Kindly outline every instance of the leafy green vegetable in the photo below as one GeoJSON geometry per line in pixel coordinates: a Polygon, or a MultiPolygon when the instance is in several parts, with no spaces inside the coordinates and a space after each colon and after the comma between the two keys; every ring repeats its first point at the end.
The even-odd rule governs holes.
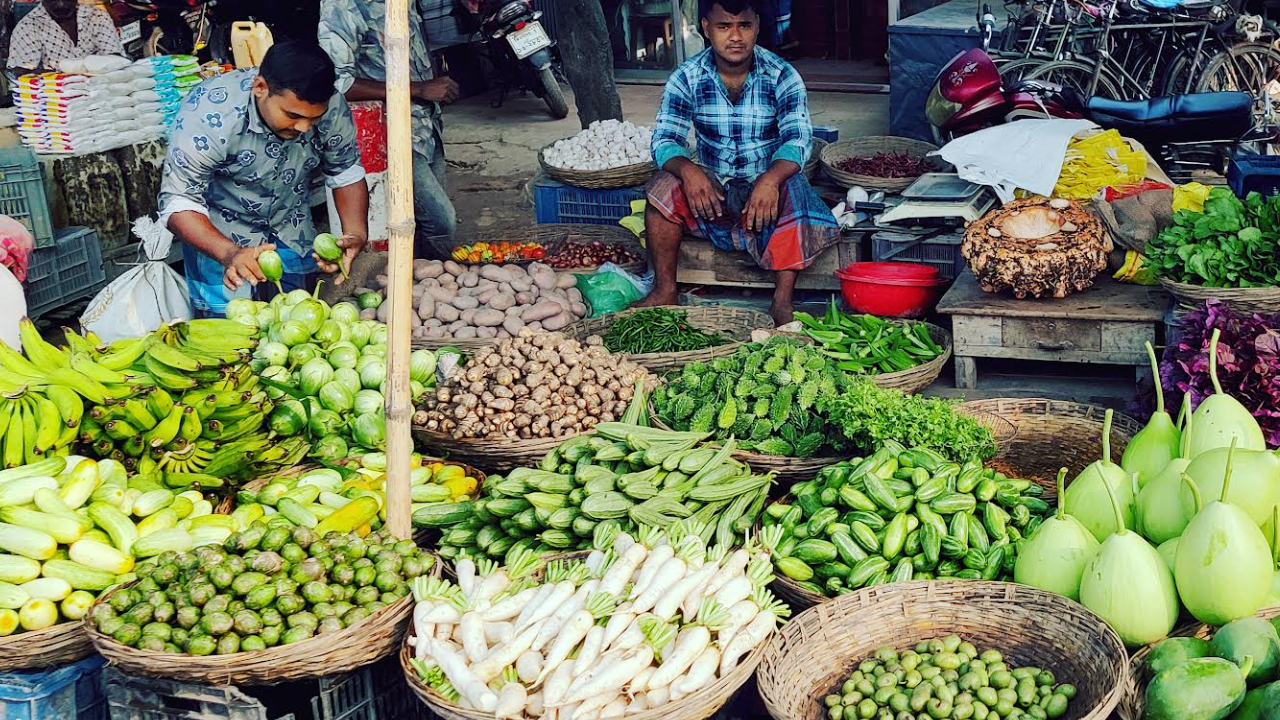
{"type": "Polygon", "coordinates": [[[890,439],[906,446],[930,448],[958,462],[973,457],[984,459],[994,456],[997,448],[991,431],[969,415],[956,412],[952,402],[879,388],[869,381],[859,381],[850,384],[842,393],[825,395],[819,399],[818,409],[833,420],[845,441],[855,448],[878,448],[890,439]]]}
{"type": "Polygon", "coordinates": [[[1280,286],[1280,197],[1264,197],[1252,192],[1243,202],[1226,188],[1213,188],[1206,199],[1203,213],[1181,210],[1174,215],[1174,224],[1166,228],[1146,246],[1146,254],[1151,266],[1160,276],[1174,281],[1210,287],[1237,288],[1280,286]]]}

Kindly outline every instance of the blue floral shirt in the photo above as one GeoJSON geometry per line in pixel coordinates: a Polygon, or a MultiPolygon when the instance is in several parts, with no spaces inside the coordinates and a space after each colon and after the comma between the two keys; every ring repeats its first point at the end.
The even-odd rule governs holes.
{"type": "MultiPolygon", "coordinates": [[[[175,212],[194,211],[207,215],[218,230],[243,248],[270,242],[280,247],[286,273],[301,274],[317,270],[309,249],[316,233],[311,217],[311,181],[316,172],[324,176],[327,186],[337,189],[364,179],[356,141],[356,130],[347,103],[341,94],[335,94],[324,117],[305,134],[287,141],[275,135],[261,118],[251,92],[257,69],[245,69],[204,81],[187,95],[172,127],[159,198],[161,222],[165,224],[175,212]]],[[[196,309],[222,312],[228,299],[222,284],[223,268],[217,261],[188,247],[187,280],[196,309]]]]}
{"type": "Polygon", "coordinates": [[[687,142],[691,130],[695,131],[699,158],[702,164],[722,180],[736,179],[755,180],[776,160],[789,160],[803,167],[811,151],[812,131],[805,86],[798,72],[782,58],[762,48],[756,48],[753,63],[738,103],[732,103],[716,67],[712,49],[704,50],[678,67],[668,80],[656,120],[650,148],[659,168],[676,156],[692,158],[687,142]]]}

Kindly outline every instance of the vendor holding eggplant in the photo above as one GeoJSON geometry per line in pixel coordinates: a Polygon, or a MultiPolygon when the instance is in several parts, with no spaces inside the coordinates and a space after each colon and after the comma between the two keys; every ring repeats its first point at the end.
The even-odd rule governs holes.
{"type": "Polygon", "coordinates": [[[283,291],[314,287],[318,272],[335,273],[340,268],[313,255],[311,247],[316,234],[311,217],[311,184],[317,173],[331,189],[345,235],[336,242],[343,251],[340,263],[346,269],[367,241],[368,189],[357,148],[355,126],[345,99],[335,91],[336,74],[333,63],[316,42],[289,40],[271,47],[259,68],[237,71],[207,80],[190,91],[174,123],[159,198],[161,220],[184,244],[186,275],[193,308],[199,316],[221,316],[232,297],[249,297],[253,288],[268,279],[258,261],[265,251],[276,251],[283,265],[283,291]]]}
{"type": "Polygon", "coordinates": [[[748,252],[760,266],[777,274],[771,314],[777,324],[793,320],[792,298],[797,274],[839,239],[839,228],[830,210],[800,172],[811,151],[812,129],[804,84],[797,71],[777,55],[757,46],[763,0],[702,0],[701,28],[711,46],[686,62],[674,72],[666,85],[650,147],[659,169],[648,188],[645,220],[647,243],[655,278],[653,290],[638,305],[664,305],[677,303],[676,274],[680,243],[685,234],[711,241],[718,249],[748,252]],[[698,154],[696,161],[686,144],[691,129],[695,132],[698,154]]]}

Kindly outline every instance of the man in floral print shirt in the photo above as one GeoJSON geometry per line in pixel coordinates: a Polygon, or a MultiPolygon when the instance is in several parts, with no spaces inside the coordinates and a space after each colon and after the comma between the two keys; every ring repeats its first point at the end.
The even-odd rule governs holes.
{"type": "MultiPolygon", "coordinates": [[[[284,261],[284,290],[314,287],[316,271],[337,272],[337,266],[316,259],[310,249],[316,233],[311,217],[311,184],[318,173],[330,188],[346,235],[339,239],[346,267],[367,242],[368,190],[356,143],[355,126],[345,99],[335,92],[335,69],[325,52],[313,41],[285,41],[272,46],[259,69],[240,70],[203,82],[189,93],[174,123],[159,198],[161,220],[183,242],[187,279],[193,306],[199,315],[222,315],[230,298],[247,297],[264,279],[257,256],[274,248],[284,261]]],[[[275,289],[264,283],[262,291],[275,289]]]]}

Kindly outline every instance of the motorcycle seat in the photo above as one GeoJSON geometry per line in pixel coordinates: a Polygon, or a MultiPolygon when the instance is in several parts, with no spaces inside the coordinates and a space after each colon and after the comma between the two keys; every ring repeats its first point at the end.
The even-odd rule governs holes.
{"type": "Polygon", "coordinates": [[[1132,6],[1136,9],[1157,13],[1170,13],[1194,17],[1210,12],[1216,7],[1223,4],[1221,0],[1135,0],[1132,6]]]}
{"type": "Polygon", "coordinates": [[[1253,128],[1253,98],[1242,92],[1213,92],[1155,98],[1148,100],[1110,100],[1098,97],[1089,98],[1086,106],[1090,119],[1104,127],[1114,128],[1125,136],[1162,142],[1183,142],[1236,139],[1253,128]]]}

